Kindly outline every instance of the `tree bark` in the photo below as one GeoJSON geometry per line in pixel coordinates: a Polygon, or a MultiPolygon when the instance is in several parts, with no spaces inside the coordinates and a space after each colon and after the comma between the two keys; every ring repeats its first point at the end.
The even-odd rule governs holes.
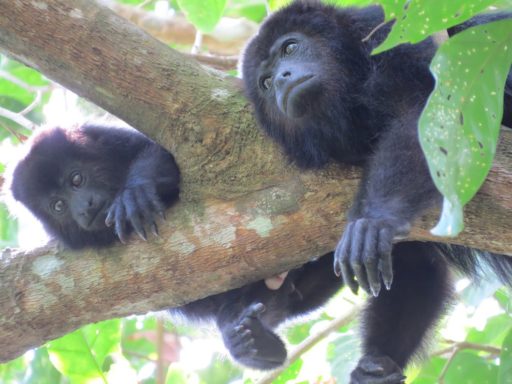
{"type": "MultiPolygon", "coordinates": [[[[360,177],[359,169],[333,165],[321,171],[301,172],[285,160],[276,145],[261,133],[235,79],[204,67],[162,44],[107,8],[89,0],[40,0],[36,1],[0,0],[0,51],[42,72],[47,76],[119,117],[165,146],[175,154],[183,175],[181,199],[169,212],[167,221],[160,224],[160,237],[144,242],[134,239],[131,244],[96,251],[72,252],[52,245],[31,251],[3,250],[0,262],[0,362],[12,359],[27,350],[91,322],[170,307],[226,290],[293,267],[333,249],[343,229],[345,215],[360,177]]],[[[512,134],[504,130],[496,162],[486,184],[466,210],[466,231],[456,239],[435,238],[428,233],[439,213],[435,210],[418,220],[410,235],[410,239],[448,241],[497,252],[512,254],[512,195],[512,134]]]]}

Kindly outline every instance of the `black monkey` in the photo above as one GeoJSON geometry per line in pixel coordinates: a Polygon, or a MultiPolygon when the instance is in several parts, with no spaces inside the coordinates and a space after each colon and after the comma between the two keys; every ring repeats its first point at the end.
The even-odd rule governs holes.
{"type": "MultiPolygon", "coordinates": [[[[33,138],[30,150],[14,169],[11,187],[12,196],[22,203],[41,221],[48,232],[71,248],[102,247],[114,243],[118,237],[124,242],[132,229],[146,239],[145,226],[156,232],[155,215],[161,215],[179,196],[179,171],[172,154],[135,130],[93,125],[85,125],[73,130],[56,128],[45,131],[33,138]]],[[[211,319],[215,321],[232,356],[242,364],[259,369],[271,369],[282,364],[286,357],[286,349],[280,338],[272,331],[278,324],[291,317],[306,313],[320,306],[343,285],[332,271],[333,254],[332,253],[282,275],[253,283],[237,289],[208,297],[172,310],[194,319],[211,319]]]]}
{"type": "Polygon", "coordinates": [[[335,252],[335,271],[354,292],[360,287],[376,296],[369,299],[362,325],[364,355],[351,376],[351,383],[395,384],[403,380],[403,369],[417,350],[426,334],[444,310],[451,295],[448,266],[452,264],[471,276],[478,275],[480,262],[486,262],[509,284],[512,276],[512,258],[486,253],[477,258],[463,247],[448,247],[434,243],[408,242],[393,245],[393,238],[407,234],[411,221],[427,208],[440,201],[440,196],[432,181],[418,141],[417,121],[434,84],[428,67],[436,48],[430,39],[414,45],[404,44],[375,56],[370,53],[389,34],[389,25],[372,32],[385,18],[380,7],[354,8],[338,8],[313,1],[297,1],[268,17],[245,50],[242,69],[247,94],[254,106],[257,118],[264,131],[281,145],[288,156],[299,166],[305,168],[318,168],[333,160],[341,163],[365,165],[364,176],[348,216],[348,224],[335,252]],[[388,288],[381,292],[381,281],[388,288]]]}
{"type": "Polygon", "coordinates": [[[84,125],[76,129],[68,130],[57,128],[46,130],[33,138],[30,152],[17,165],[13,173],[11,191],[14,198],[26,206],[44,226],[48,233],[72,249],[106,246],[116,241],[117,237],[124,242],[131,231],[135,230],[142,238],[146,238],[145,225],[156,232],[155,215],[163,216],[165,209],[177,200],[179,192],[179,170],[171,154],[135,130],[93,125],[84,125]]]}

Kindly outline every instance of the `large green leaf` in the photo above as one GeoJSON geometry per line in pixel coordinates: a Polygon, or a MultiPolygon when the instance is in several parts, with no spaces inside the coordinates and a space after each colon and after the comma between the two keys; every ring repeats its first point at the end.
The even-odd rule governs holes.
{"type": "Polygon", "coordinates": [[[102,368],[106,357],[111,353],[120,348],[120,341],[121,335],[120,320],[110,320],[103,322],[89,325],[47,344],[47,349],[52,363],[58,371],[69,378],[72,383],[86,383],[94,379],[107,384],[107,381],[102,368]]]}
{"type": "Polygon", "coordinates": [[[202,0],[176,0],[180,8],[184,13],[189,21],[199,30],[204,33],[211,33],[224,13],[224,9],[226,4],[226,0],[210,0],[206,1],[202,0]]]}
{"type": "Polygon", "coordinates": [[[431,34],[437,31],[443,30],[454,25],[459,24],[476,14],[484,10],[496,0],[475,0],[471,1],[463,0],[452,0],[448,1],[444,0],[380,0],[386,15],[386,20],[396,19],[391,31],[384,42],[374,50],[374,53],[379,53],[400,44],[408,42],[415,43],[421,41],[431,34]]]}
{"type": "Polygon", "coordinates": [[[485,179],[494,157],[503,109],[504,83],[512,62],[512,20],[503,20],[472,28],[456,35],[440,47],[431,65],[431,70],[436,79],[436,86],[419,121],[420,142],[426,155],[431,174],[437,187],[444,195],[443,210],[440,221],[431,232],[438,235],[455,236],[463,229],[462,208],[475,194],[485,179]]]}

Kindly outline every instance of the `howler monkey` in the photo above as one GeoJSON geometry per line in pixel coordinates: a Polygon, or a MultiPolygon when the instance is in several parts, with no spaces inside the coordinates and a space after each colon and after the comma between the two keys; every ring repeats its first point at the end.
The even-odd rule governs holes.
{"type": "MultiPolygon", "coordinates": [[[[48,232],[71,248],[102,247],[114,243],[118,236],[123,242],[133,230],[146,239],[146,228],[157,231],[155,219],[178,198],[180,173],[172,155],[151,140],[134,130],[96,125],[85,125],[73,130],[55,128],[44,131],[33,138],[29,152],[15,167],[10,188],[14,198],[24,204],[42,223],[48,232]]],[[[287,319],[318,308],[343,285],[332,271],[333,254],[331,253],[286,274],[249,284],[240,288],[205,298],[171,310],[192,319],[210,319],[215,321],[232,356],[242,364],[259,369],[270,369],[282,364],[287,356],[283,341],[272,331],[277,325],[287,319]]]]}
{"type": "Polygon", "coordinates": [[[420,345],[427,332],[442,313],[450,297],[451,289],[448,270],[449,263],[474,277],[479,271],[479,262],[486,262],[509,284],[512,273],[512,258],[486,253],[477,258],[463,247],[449,247],[434,243],[406,242],[393,245],[393,238],[407,234],[411,221],[441,199],[432,181],[418,141],[417,121],[435,82],[429,72],[429,64],[435,52],[435,46],[429,38],[415,45],[404,44],[377,55],[371,55],[372,50],[384,40],[390,29],[389,25],[376,29],[385,18],[380,7],[354,8],[339,8],[312,1],[297,1],[268,17],[246,48],[242,63],[242,72],[247,94],[254,106],[257,119],[263,130],[280,144],[290,159],[302,168],[320,168],[329,161],[364,165],[364,176],[348,216],[348,223],[335,252],[334,269],[355,292],[359,285],[374,296],[369,299],[362,323],[364,355],[351,375],[351,383],[395,384],[403,381],[403,369],[420,345]],[[381,291],[381,282],[388,288],[381,291]]]}
{"type": "Polygon", "coordinates": [[[99,247],[111,244],[118,238],[124,242],[131,231],[135,230],[142,238],[146,238],[146,227],[150,227],[154,233],[157,229],[155,221],[156,215],[163,216],[166,209],[179,197],[179,170],[171,154],[135,130],[94,125],[84,125],[76,129],[66,130],[59,128],[45,130],[33,138],[30,151],[17,165],[12,176],[11,191],[14,199],[25,205],[43,225],[49,234],[57,238],[70,248],[99,247]]]}

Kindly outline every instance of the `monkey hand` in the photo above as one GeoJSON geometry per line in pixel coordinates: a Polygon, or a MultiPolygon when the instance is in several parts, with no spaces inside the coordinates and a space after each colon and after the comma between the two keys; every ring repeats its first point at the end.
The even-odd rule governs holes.
{"type": "Polygon", "coordinates": [[[115,198],[108,211],[105,223],[108,226],[115,225],[115,230],[121,242],[125,243],[131,227],[143,240],[147,240],[145,227],[149,226],[153,234],[158,235],[158,229],[156,223],[156,214],[165,219],[165,207],[162,202],[157,193],[155,182],[147,181],[141,182],[139,181],[122,189],[115,198]]]}
{"type": "Polygon", "coordinates": [[[348,285],[353,292],[357,294],[358,286],[362,287],[365,291],[377,297],[381,288],[381,277],[387,289],[391,288],[393,278],[392,259],[391,253],[394,239],[408,234],[410,227],[409,223],[391,219],[359,218],[348,223],[340,241],[336,248],[334,258],[334,268],[336,275],[342,276],[344,283],[348,285]]]}

